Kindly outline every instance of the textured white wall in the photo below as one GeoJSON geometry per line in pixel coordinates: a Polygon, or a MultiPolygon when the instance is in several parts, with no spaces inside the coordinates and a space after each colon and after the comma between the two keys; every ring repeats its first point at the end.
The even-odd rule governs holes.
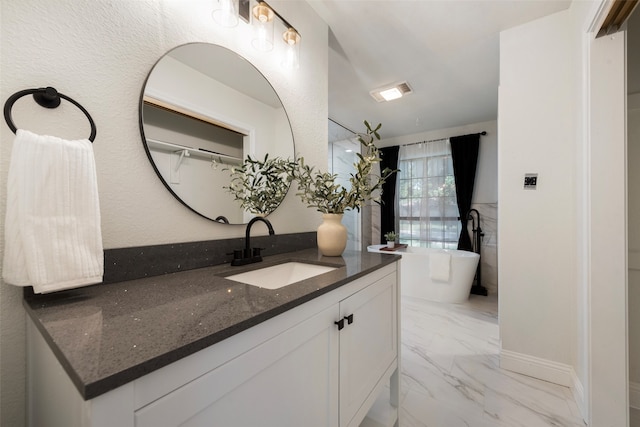
{"type": "Polygon", "coordinates": [[[573,365],[576,338],[575,302],[576,232],[574,222],[576,193],[575,182],[576,100],[577,95],[574,80],[577,74],[575,47],[571,36],[572,16],[568,10],[501,33],[500,48],[500,68],[498,168],[500,211],[498,227],[498,246],[500,293],[499,307],[502,349],[569,365],[573,365]],[[539,173],[537,190],[523,190],[524,173],[539,173]]]}
{"type": "MultiPolygon", "coordinates": [[[[327,155],[327,59],[328,31],[326,25],[305,2],[276,0],[269,2],[300,31],[302,38],[300,70],[284,71],[277,56],[256,52],[250,46],[250,30],[243,22],[233,29],[222,29],[211,18],[213,0],[92,0],[60,0],[48,2],[39,0],[22,0],[1,2],[1,72],[0,100],[19,90],[50,85],[81,103],[91,114],[97,125],[97,137],[94,145],[101,202],[103,236],[105,248],[111,248],[225,238],[243,236],[243,226],[226,226],[202,219],[185,208],[168,193],[149,164],[142,146],[138,124],[138,102],[144,80],[154,64],[166,51],[178,45],[194,41],[220,44],[241,54],[260,69],[279,94],[291,120],[297,153],[303,155],[309,163],[325,166],[327,155]]],[[[24,312],[21,307],[21,290],[0,282],[0,425],[20,427],[24,421],[24,312]]],[[[25,96],[14,105],[13,116],[17,126],[37,132],[68,138],[82,138],[89,136],[89,127],[81,112],[65,101],[57,110],[45,110],[25,96]]],[[[277,233],[314,231],[320,216],[305,207],[290,192],[280,209],[270,217],[277,233]]],[[[13,135],[4,123],[0,128],[0,221],[4,221],[6,177],[13,135]]]]}

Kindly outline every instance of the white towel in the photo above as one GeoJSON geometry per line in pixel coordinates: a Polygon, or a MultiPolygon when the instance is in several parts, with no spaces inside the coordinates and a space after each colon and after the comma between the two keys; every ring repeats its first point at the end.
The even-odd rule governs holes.
{"type": "Polygon", "coordinates": [[[438,281],[449,281],[450,273],[451,255],[446,252],[434,251],[429,253],[429,259],[430,279],[438,281]]]}
{"type": "Polygon", "coordinates": [[[43,136],[19,129],[13,144],[7,187],[7,205],[5,227],[5,248],[3,264],[3,278],[8,283],[19,286],[33,286],[35,293],[45,293],[102,282],[104,261],[100,223],[100,215],[95,164],[91,142],[87,140],[70,141],[50,136],[43,136]]]}

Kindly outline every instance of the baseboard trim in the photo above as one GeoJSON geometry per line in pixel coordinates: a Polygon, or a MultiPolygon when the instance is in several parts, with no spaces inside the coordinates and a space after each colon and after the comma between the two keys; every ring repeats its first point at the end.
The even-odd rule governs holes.
{"type": "Polygon", "coordinates": [[[629,385],[629,403],[632,408],[640,410],[640,383],[636,382],[630,382],[629,385]]]}
{"type": "Polygon", "coordinates": [[[500,367],[507,370],[570,388],[583,419],[587,419],[587,407],[584,394],[584,388],[573,367],[569,365],[548,360],[507,350],[501,350],[500,355],[500,367]]]}
{"type": "Polygon", "coordinates": [[[583,419],[588,423],[588,416],[587,405],[585,399],[584,388],[582,383],[575,372],[575,370],[570,366],[571,371],[572,375],[572,386],[570,386],[574,399],[578,407],[580,413],[583,419]]]}
{"type": "Polygon", "coordinates": [[[573,387],[573,379],[574,375],[572,366],[556,362],[506,350],[501,350],[500,357],[500,367],[504,369],[567,387],[573,387]]]}

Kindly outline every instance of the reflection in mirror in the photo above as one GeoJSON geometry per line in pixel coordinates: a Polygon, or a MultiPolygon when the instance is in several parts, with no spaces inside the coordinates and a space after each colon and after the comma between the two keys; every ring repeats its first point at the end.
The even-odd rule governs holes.
{"type": "Polygon", "coordinates": [[[259,216],[264,216],[276,209],[288,191],[296,169],[296,162],[290,159],[270,158],[267,153],[263,159],[254,159],[248,155],[242,165],[230,167],[230,185],[224,189],[229,191],[244,210],[259,216]]]}
{"type": "MultiPolygon", "coordinates": [[[[140,126],[146,152],[156,172],[166,187],[183,204],[200,215],[212,220],[222,217],[232,224],[245,224],[255,215],[244,211],[225,188],[230,185],[230,167],[241,164],[246,157],[260,158],[268,154],[272,158],[279,157],[285,159],[295,157],[292,132],[286,111],[272,86],[254,66],[237,54],[220,46],[203,43],[190,43],[171,50],[156,63],[145,82],[140,103],[140,126]]],[[[273,204],[278,205],[282,199],[273,204]]]]}

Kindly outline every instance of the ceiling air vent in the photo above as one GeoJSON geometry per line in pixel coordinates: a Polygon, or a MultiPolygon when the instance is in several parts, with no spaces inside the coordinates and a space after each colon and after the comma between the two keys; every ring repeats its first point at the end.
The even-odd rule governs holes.
{"type": "Polygon", "coordinates": [[[370,94],[377,102],[391,101],[392,100],[397,99],[405,95],[412,93],[412,90],[407,82],[398,83],[371,91],[370,94]]]}

